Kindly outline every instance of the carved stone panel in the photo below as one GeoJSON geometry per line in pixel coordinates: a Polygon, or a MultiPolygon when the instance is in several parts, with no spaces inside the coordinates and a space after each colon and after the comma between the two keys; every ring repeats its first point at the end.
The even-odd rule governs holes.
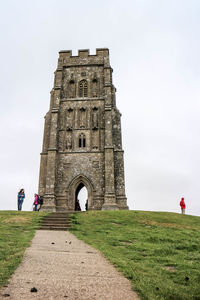
{"type": "Polygon", "coordinates": [[[73,127],[74,112],[73,109],[70,108],[66,110],[66,129],[72,129],[73,127]]]}
{"type": "Polygon", "coordinates": [[[96,78],[95,77],[92,81],[92,97],[97,97],[98,95],[98,82],[96,78]]]}
{"type": "Polygon", "coordinates": [[[80,107],[79,114],[80,128],[85,128],[86,126],[86,109],[82,107],[81,109],[80,107]]]}
{"type": "Polygon", "coordinates": [[[70,129],[66,131],[66,149],[68,150],[72,150],[72,129],[71,131],[70,129]]]}
{"type": "Polygon", "coordinates": [[[76,92],[75,82],[72,78],[69,82],[68,87],[68,92],[69,98],[75,98],[76,94],[75,92],[76,92]]]}
{"type": "Polygon", "coordinates": [[[92,148],[97,150],[98,148],[99,150],[99,131],[97,129],[93,129],[95,130],[92,130],[92,148]]]}
{"type": "Polygon", "coordinates": [[[96,107],[95,106],[92,110],[92,128],[94,129],[98,129],[98,124],[99,126],[98,122],[99,124],[98,119],[98,108],[96,107]]]}

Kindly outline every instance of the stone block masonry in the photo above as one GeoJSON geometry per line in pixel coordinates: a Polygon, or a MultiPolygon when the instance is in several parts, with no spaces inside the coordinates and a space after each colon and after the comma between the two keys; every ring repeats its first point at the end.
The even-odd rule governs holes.
{"type": "Polygon", "coordinates": [[[44,203],[42,209],[45,211],[74,211],[76,208],[77,197],[78,193],[83,186],[87,187],[88,195],[88,210],[107,210],[128,209],[125,193],[124,176],[124,162],[121,138],[121,126],[120,121],[121,115],[116,106],[115,88],[112,82],[112,70],[109,60],[109,51],[108,48],[96,49],[96,55],[90,55],[88,50],[78,50],[78,56],[72,56],[72,51],[68,50],[59,51],[58,65],[55,73],[54,86],[51,92],[50,107],[45,117],[45,122],[43,142],[43,147],[41,155],[39,186],[39,195],[43,196],[44,203]]]}

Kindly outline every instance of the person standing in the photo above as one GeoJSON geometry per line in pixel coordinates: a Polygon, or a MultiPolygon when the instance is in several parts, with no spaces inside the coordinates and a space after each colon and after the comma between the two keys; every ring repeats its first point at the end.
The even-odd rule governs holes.
{"type": "Polygon", "coordinates": [[[185,210],[186,206],[184,200],[184,198],[181,198],[180,205],[181,209],[181,213],[184,214],[185,214],[185,210]]]}
{"type": "Polygon", "coordinates": [[[17,199],[18,199],[18,211],[21,211],[22,209],[22,205],[25,198],[25,194],[24,189],[20,189],[20,191],[19,191],[17,199]]]}
{"type": "Polygon", "coordinates": [[[75,206],[75,211],[81,211],[81,209],[80,204],[78,199],[76,199],[75,206]]]}
{"type": "Polygon", "coordinates": [[[85,205],[85,209],[87,212],[88,208],[88,200],[87,198],[85,205]]]}
{"type": "Polygon", "coordinates": [[[37,208],[39,200],[39,196],[36,194],[34,194],[34,203],[33,203],[35,207],[34,206],[34,211],[37,211],[37,208]]]}
{"type": "Polygon", "coordinates": [[[38,210],[39,212],[43,204],[43,196],[39,196],[38,194],[38,202],[39,206],[38,210]]]}

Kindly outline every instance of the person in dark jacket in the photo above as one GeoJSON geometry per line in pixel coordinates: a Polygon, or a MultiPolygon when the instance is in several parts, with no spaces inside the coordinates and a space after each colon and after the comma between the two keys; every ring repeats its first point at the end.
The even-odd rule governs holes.
{"type": "Polygon", "coordinates": [[[43,196],[39,196],[39,199],[38,203],[39,205],[38,210],[39,212],[43,204],[43,196]]]}
{"type": "Polygon", "coordinates": [[[181,198],[180,205],[181,209],[181,213],[184,214],[185,214],[185,210],[186,206],[184,200],[184,198],[181,198]]]}
{"type": "Polygon", "coordinates": [[[88,208],[88,200],[87,198],[85,205],[85,209],[87,212],[88,208]]]}
{"type": "Polygon", "coordinates": [[[81,209],[80,204],[78,199],[76,199],[75,206],[75,211],[81,211],[81,209]]]}
{"type": "Polygon", "coordinates": [[[22,209],[22,205],[25,198],[25,194],[24,189],[20,189],[19,193],[18,194],[17,201],[18,199],[18,211],[21,211],[22,209]]]}

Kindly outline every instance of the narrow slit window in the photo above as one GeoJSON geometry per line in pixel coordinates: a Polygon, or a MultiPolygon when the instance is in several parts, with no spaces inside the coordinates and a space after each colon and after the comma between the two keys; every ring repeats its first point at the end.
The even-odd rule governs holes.
{"type": "Polygon", "coordinates": [[[79,137],[79,148],[81,148],[82,140],[81,142],[81,137],[79,137]]]}
{"type": "Polygon", "coordinates": [[[83,146],[85,149],[86,145],[86,140],[84,136],[83,138],[83,146]]]}

